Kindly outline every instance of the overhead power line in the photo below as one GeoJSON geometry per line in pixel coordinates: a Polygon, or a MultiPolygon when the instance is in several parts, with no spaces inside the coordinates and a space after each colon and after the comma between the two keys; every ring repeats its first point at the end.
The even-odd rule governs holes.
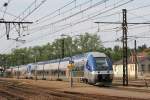
{"type": "MultiPolygon", "coordinates": [[[[123,24],[120,22],[94,22],[96,23],[109,24],[123,24]]],[[[142,22],[141,23],[139,22],[135,23],[137,22],[131,22],[126,24],[150,24],[150,23],[142,22]]]]}
{"type": "Polygon", "coordinates": [[[141,6],[131,9],[128,10],[128,12],[140,9],[148,7],[150,7],[150,4],[142,6],[141,6]]]}
{"type": "Polygon", "coordinates": [[[77,1],[75,0],[73,0],[71,1],[62,7],[61,7],[53,12],[51,12],[51,13],[44,16],[36,20],[36,22],[40,22],[39,21],[44,19],[48,17],[61,10],[73,3],[77,1]]]}
{"type": "Polygon", "coordinates": [[[9,37],[11,26],[11,24],[18,24],[19,29],[18,32],[19,36],[20,34],[20,27],[21,29],[20,25],[23,24],[32,24],[34,22],[22,22],[8,21],[0,21],[0,23],[4,23],[6,28],[6,33],[7,39],[11,38],[9,37]]]}
{"type": "MultiPolygon", "coordinates": [[[[56,12],[53,12],[52,13],[44,17],[43,19],[41,17],[40,20],[38,19],[37,22],[41,22],[40,20],[42,20],[42,22],[48,21],[47,20],[51,20],[51,19],[54,19],[56,17],[61,15],[64,15],[64,14],[74,10],[80,8],[80,11],[82,10],[81,7],[83,7],[85,5],[89,4],[89,3],[91,3],[91,5],[90,6],[92,6],[92,3],[91,3],[92,2],[92,0],[86,1],[82,3],[77,5],[76,3],[75,6],[67,10],[64,11],[61,11],[62,9],[59,8],[58,11],[60,12],[57,14],[53,16],[52,15],[55,14],[57,11],[56,12]],[[46,17],[47,19],[44,18],[46,17]],[[52,17],[50,17],[51,15],[52,17]],[[48,18],[47,17],[48,17],[48,18]],[[45,20],[44,19],[45,19],[45,20]]],[[[66,7],[69,5],[65,6],[66,7]]],[[[39,23],[36,23],[39,24],[39,23]]],[[[77,1],[75,0],[75,1],[77,1]]],[[[107,2],[107,0],[106,1],[107,2]]]]}
{"type": "MultiPolygon", "coordinates": [[[[18,41],[20,37],[20,33],[21,35],[20,31],[20,24],[23,24],[22,20],[23,21],[25,19],[35,11],[43,4],[48,0],[43,0],[39,3],[37,5],[37,0],[33,0],[35,1],[31,3],[31,5],[26,8],[19,16],[15,17],[16,18],[12,21],[7,21],[6,23],[6,27],[11,26],[9,25],[10,23],[17,24],[19,25],[19,30],[18,34],[19,32],[19,37],[15,38],[17,39],[12,39],[18,41]],[[19,19],[17,18],[21,19],[20,22],[22,23],[12,22],[17,19],[19,19]],[[23,16],[24,14],[23,18],[20,18],[22,14],[23,16]],[[27,11],[28,13],[25,15],[24,15],[27,11]]],[[[7,32],[6,30],[7,39],[10,39],[9,34],[9,33],[14,27],[10,29],[8,28],[6,28],[7,32]],[[8,29],[9,29],[9,30],[8,31],[8,29]]],[[[4,38],[2,37],[5,36],[5,34],[0,37],[0,38],[4,38]]],[[[4,11],[5,13],[7,12],[5,11],[4,11]]],[[[8,0],[10,1],[12,0],[8,0]]]]}
{"type": "MultiPolygon", "coordinates": [[[[31,3],[32,4],[25,9],[17,18],[13,19],[16,20],[18,18],[20,19],[21,15],[24,15],[23,18],[21,18],[21,20],[20,20],[20,24],[22,23],[23,20],[26,19],[27,17],[30,16],[34,11],[37,10],[42,4],[44,4],[47,0],[43,0],[40,3],[37,4],[37,0],[34,0],[34,2],[31,3]],[[28,13],[26,15],[24,15],[27,11],[28,13]],[[31,8],[33,8],[31,9],[31,8]],[[29,12],[28,11],[29,11],[29,12]]],[[[15,26],[10,29],[10,32],[13,28],[15,28],[15,26]]],[[[19,33],[19,38],[21,33],[19,33]]],[[[20,27],[20,25],[19,26],[20,27]]],[[[14,23],[15,24],[15,23],[14,23]]],[[[18,38],[18,37],[17,38],[18,38]]]]}
{"type": "MultiPolygon", "coordinates": [[[[37,5],[37,0],[34,0],[21,14],[18,15],[20,16],[14,17],[16,18],[12,20],[14,21],[18,19],[20,20],[20,22],[24,20],[25,19],[35,11],[43,4],[48,0],[43,0],[39,3],[37,5]],[[23,15],[24,15],[22,19],[21,16],[23,15]],[[28,13],[25,15],[23,14],[28,13]]],[[[10,31],[15,28],[16,27],[12,27],[10,30],[10,31]]],[[[4,34],[3,34],[0,38],[4,38],[2,37],[6,35],[4,34]]],[[[15,24],[15,23],[14,22],[14,24],[15,24]]]]}
{"type": "Polygon", "coordinates": [[[105,3],[105,2],[109,0],[103,0],[101,1],[96,3],[78,12],[66,17],[51,23],[46,25],[39,26],[35,28],[32,29],[38,29],[42,27],[49,27],[51,25],[55,25],[53,24],[59,23],[66,20],[71,18],[75,16],[88,10],[101,4],[105,3]]]}
{"type": "MultiPolygon", "coordinates": [[[[63,21],[67,20],[72,17],[76,15],[70,15],[72,16],[68,16],[60,20],[58,20],[54,22],[49,24],[36,27],[35,27],[31,29],[29,29],[29,31],[36,30],[36,31],[39,30],[43,30],[49,28],[50,25],[55,25],[53,24],[59,23],[63,21]]],[[[80,23],[84,22],[95,17],[100,15],[103,14],[103,11],[100,13],[98,13],[98,15],[95,13],[94,13],[87,15],[92,17],[89,17],[84,20],[83,18],[77,20],[77,24],[79,22],[80,23]],[[96,15],[95,16],[91,16],[92,15],[96,15]],[[81,20],[83,21],[80,21],[81,20]]],[[[123,1],[125,0],[121,0],[116,3],[117,4],[118,4],[123,1]]],[[[82,13],[83,10],[79,12],[76,13],[79,13],[77,14],[82,13]]],[[[125,3],[125,4],[130,2],[134,0],[130,0],[130,1],[125,3]]],[[[112,9],[117,8],[117,6],[114,7],[112,9]]],[[[112,10],[110,9],[108,10],[107,11],[112,10]]],[[[106,11],[106,10],[105,9],[104,13],[106,11]]],[[[73,25],[74,25],[74,24],[72,21],[73,25]]],[[[99,1],[98,3],[100,3],[99,1]]],[[[104,1],[103,3],[105,3],[104,1]]],[[[112,5],[114,6],[114,4],[112,5]]],[[[106,15],[105,17],[107,17],[106,15]]],[[[124,4],[123,3],[123,5],[124,5],[124,4]]],[[[91,7],[91,6],[90,5],[90,7],[91,7]]],[[[89,8],[89,7],[88,6],[88,8],[89,8]]],[[[87,9],[87,8],[86,7],[86,9],[87,9]]],[[[84,10],[85,10],[85,9],[84,8],[84,10]]],[[[109,16],[109,15],[108,14],[108,16],[109,16]]],[[[69,26],[70,26],[70,25],[69,24],[69,26]]]]}
{"type": "Polygon", "coordinates": [[[17,16],[13,14],[6,11],[6,13],[3,9],[2,11],[0,8],[0,12],[4,13],[5,12],[5,14],[6,14],[15,18],[17,18],[17,16]]]}
{"type": "MultiPolygon", "coordinates": [[[[35,1],[33,2],[17,17],[20,18],[23,14],[23,18],[22,16],[21,21],[22,21],[30,15],[36,10],[43,4],[48,0],[43,0],[39,3],[37,5],[37,0],[33,0],[35,1]],[[25,13],[26,15],[24,15],[25,13]],[[26,13],[27,13],[28,14],[26,14],[26,13]]],[[[16,20],[18,18],[13,19],[16,20]]]]}
{"type": "Polygon", "coordinates": [[[12,41],[14,42],[10,42],[12,43],[6,47],[6,48],[1,51],[1,54],[4,53],[14,45],[15,41],[12,41]]]}
{"type": "MultiPolygon", "coordinates": [[[[119,5],[116,5],[104,11],[98,13],[87,18],[77,22],[73,23],[72,22],[72,26],[73,26],[79,24],[80,23],[84,23],[82,22],[88,21],[88,20],[100,15],[105,13],[108,12],[109,12],[117,8],[129,3],[133,1],[134,0],[129,0],[125,2],[121,3],[123,1],[121,0],[120,1],[120,3],[116,3],[119,5]]],[[[49,33],[45,35],[42,35],[42,36],[35,38],[37,39],[33,39],[30,41],[28,41],[28,43],[36,40],[47,36],[51,34],[49,33]]],[[[70,27],[71,27],[71,26],[68,26],[64,27],[60,29],[53,32],[52,31],[53,34],[61,31],[70,27]]]]}
{"type": "Polygon", "coordinates": [[[139,38],[150,38],[150,37],[146,36],[148,37],[140,36],[129,36],[127,37],[139,38]]]}

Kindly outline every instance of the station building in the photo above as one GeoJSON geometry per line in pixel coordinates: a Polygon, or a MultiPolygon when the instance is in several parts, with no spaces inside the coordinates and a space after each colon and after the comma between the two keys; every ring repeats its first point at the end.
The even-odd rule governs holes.
{"type": "MultiPolygon", "coordinates": [[[[150,56],[144,56],[146,57],[141,56],[138,56],[137,59],[137,75],[138,79],[144,79],[142,78],[146,79],[150,79],[150,56]]],[[[123,60],[122,60],[115,62],[113,65],[113,67],[114,79],[122,79],[123,75],[123,60]]],[[[130,57],[128,60],[128,78],[131,79],[135,79],[135,59],[134,61],[133,57],[130,57]]]]}

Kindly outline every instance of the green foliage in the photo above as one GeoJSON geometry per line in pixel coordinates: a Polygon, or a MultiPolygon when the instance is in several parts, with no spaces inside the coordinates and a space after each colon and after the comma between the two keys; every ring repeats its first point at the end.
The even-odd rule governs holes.
{"type": "Polygon", "coordinates": [[[143,50],[147,48],[146,44],[145,44],[141,46],[138,46],[138,52],[142,52],[143,50]]]}
{"type": "MultiPolygon", "coordinates": [[[[113,49],[109,48],[106,48],[104,52],[108,55],[106,56],[109,56],[112,60],[114,62],[122,59],[123,57],[123,48],[120,47],[116,45],[116,47],[115,45],[113,49]]],[[[129,58],[130,54],[130,49],[128,47],[128,55],[127,55],[129,58]]]]}
{"type": "Polygon", "coordinates": [[[148,52],[149,57],[150,56],[150,52],[148,52]]]}
{"type": "Polygon", "coordinates": [[[123,49],[118,46],[115,46],[111,55],[112,59],[115,61],[117,61],[121,59],[123,54],[123,49]]]}
{"type": "Polygon", "coordinates": [[[0,65],[3,66],[15,66],[25,64],[32,63],[40,61],[44,61],[53,59],[57,59],[62,57],[62,49],[64,46],[64,57],[72,56],[76,54],[83,53],[91,51],[104,51],[102,46],[101,41],[98,35],[96,34],[92,34],[86,33],[83,35],[81,35],[77,37],[73,37],[67,36],[60,38],[62,39],[57,39],[52,43],[51,44],[49,43],[45,45],[41,46],[38,46],[26,48],[16,49],[10,54],[1,54],[0,57],[0,65]],[[63,43],[62,41],[64,41],[64,45],[63,43]]]}
{"type": "MultiPolygon", "coordinates": [[[[106,53],[106,55],[110,57],[112,60],[114,62],[122,59],[123,50],[122,48],[118,46],[114,46],[114,48],[104,48],[102,45],[102,43],[98,35],[97,34],[93,34],[85,33],[84,35],[80,35],[75,37],[65,36],[60,39],[57,39],[53,42],[42,46],[38,46],[26,48],[16,49],[10,54],[0,54],[0,66],[3,66],[4,68],[7,66],[15,66],[25,64],[32,63],[40,61],[43,61],[61,58],[64,51],[64,57],[67,57],[87,52],[93,51],[97,51],[106,53]],[[64,50],[62,48],[64,47],[64,50]]],[[[138,51],[140,52],[147,48],[146,44],[138,47],[138,51]]],[[[128,47],[128,56],[130,55],[130,51],[128,47]]],[[[150,52],[147,53],[150,55],[150,52]]]]}

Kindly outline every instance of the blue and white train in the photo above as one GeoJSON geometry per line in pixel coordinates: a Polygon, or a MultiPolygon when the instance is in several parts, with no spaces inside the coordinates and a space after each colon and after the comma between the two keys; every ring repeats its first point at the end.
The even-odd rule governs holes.
{"type": "Polygon", "coordinates": [[[95,52],[90,52],[92,53],[88,53],[86,59],[86,61],[84,69],[84,78],[86,81],[87,82],[93,84],[99,83],[110,84],[112,83],[113,76],[112,63],[108,57],[103,53],[95,52]]]}
{"type": "Polygon", "coordinates": [[[112,63],[110,59],[103,53],[97,52],[88,52],[88,53],[76,55],[71,57],[67,57],[63,59],[59,59],[47,61],[39,62],[26,65],[22,65],[18,67],[14,67],[6,70],[8,71],[6,72],[12,73],[11,75],[15,76],[15,77],[19,75],[20,78],[35,78],[36,75],[36,78],[41,79],[51,80],[59,78],[63,80],[68,80],[69,75],[69,71],[67,67],[71,59],[73,61],[75,66],[72,70],[72,76],[75,78],[79,78],[84,82],[91,84],[93,84],[102,83],[103,85],[107,84],[111,85],[112,84],[113,74],[112,63]]]}

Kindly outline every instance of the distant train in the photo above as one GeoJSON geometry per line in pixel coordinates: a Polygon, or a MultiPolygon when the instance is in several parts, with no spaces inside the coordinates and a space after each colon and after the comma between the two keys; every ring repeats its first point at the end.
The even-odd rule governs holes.
{"type": "Polygon", "coordinates": [[[74,67],[72,70],[72,76],[75,78],[79,78],[84,82],[91,84],[96,84],[101,83],[104,85],[110,85],[112,84],[113,76],[112,62],[111,61],[104,53],[96,52],[90,52],[82,54],[81,54],[70,57],[67,57],[63,59],[59,59],[47,61],[40,62],[28,64],[29,65],[23,65],[16,67],[12,67],[6,70],[6,72],[10,75],[14,77],[23,78],[33,78],[51,80],[56,79],[58,78],[64,80],[68,80],[68,78],[70,75],[69,70],[67,67],[69,63],[73,61],[74,65],[74,67]]]}

